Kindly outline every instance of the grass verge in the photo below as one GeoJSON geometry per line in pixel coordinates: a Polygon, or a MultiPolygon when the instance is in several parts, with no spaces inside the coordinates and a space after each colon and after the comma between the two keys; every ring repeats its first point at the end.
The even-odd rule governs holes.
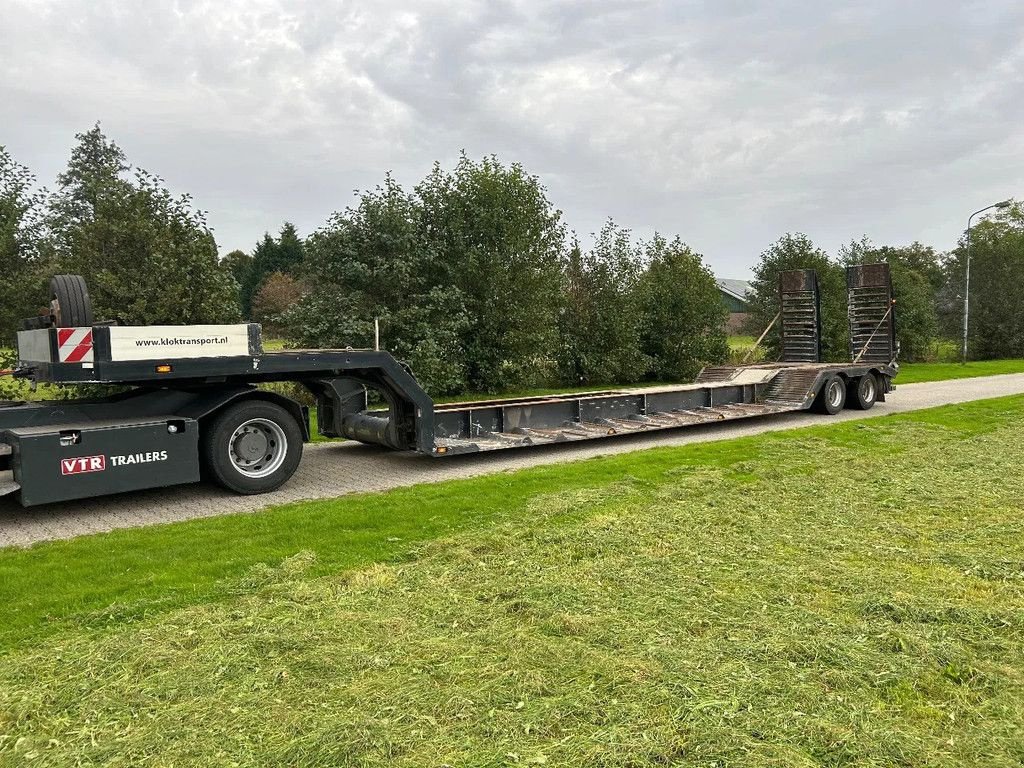
{"type": "Polygon", "coordinates": [[[928,382],[1024,372],[1024,359],[1007,359],[1003,360],[973,361],[965,365],[958,363],[904,363],[896,380],[897,384],[904,384],[928,382]]]}
{"type": "Polygon", "coordinates": [[[262,513],[126,531],[0,553],[0,582],[7,653],[0,667],[0,762],[35,757],[37,764],[626,765],[847,765],[1011,765],[1024,757],[1024,547],[1023,484],[1016,447],[1024,437],[1024,397],[1012,397],[846,424],[611,457],[482,478],[279,508],[262,513]]]}

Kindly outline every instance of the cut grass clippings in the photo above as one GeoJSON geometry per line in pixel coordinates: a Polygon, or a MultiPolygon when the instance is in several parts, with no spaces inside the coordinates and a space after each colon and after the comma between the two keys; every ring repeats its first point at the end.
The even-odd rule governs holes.
{"type": "Polygon", "coordinates": [[[1011,397],[845,424],[596,459],[469,480],[279,508],[263,513],[126,531],[0,553],[3,606],[16,625],[0,668],[0,763],[48,765],[599,765],[1019,765],[1024,755],[1024,485],[1017,446],[1024,440],[1024,397],[1011,397]],[[52,617],[47,633],[22,619],[52,617]]]}

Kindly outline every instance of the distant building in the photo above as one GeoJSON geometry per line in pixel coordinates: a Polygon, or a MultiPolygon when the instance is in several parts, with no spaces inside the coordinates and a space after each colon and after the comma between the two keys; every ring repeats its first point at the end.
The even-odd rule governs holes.
{"type": "Polygon", "coordinates": [[[727,333],[734,334],[741,333],[749,315],[749,295],[751,291],[751,285],[748,281],[731,279],[715,279],[723,301],[729,312],[729,317],[726,324],[727,333]]]}

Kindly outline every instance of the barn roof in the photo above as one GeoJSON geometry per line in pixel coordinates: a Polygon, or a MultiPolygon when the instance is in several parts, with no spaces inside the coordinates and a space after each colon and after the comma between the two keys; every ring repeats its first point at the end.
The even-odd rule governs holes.
{"type": "Polygon", "coordinates": [[[751,283],[749,281],[732,279],[720,279],[716,279],[719,290],[742,302],[747,302],[752,291],[751,283]]]}

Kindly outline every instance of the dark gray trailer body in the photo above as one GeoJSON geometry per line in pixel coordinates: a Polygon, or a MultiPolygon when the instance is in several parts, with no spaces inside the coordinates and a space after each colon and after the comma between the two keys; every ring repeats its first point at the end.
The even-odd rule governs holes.
{"type": "Polygon", "coordinates": [[[13,491],[24,506],[198,481],[202,469],[228,488],[247,494],[271,490],[286,481],[301,457],[301,443],[309,438],[308,413],[292,400],[257,388],[267,382],[296,381],[316,396],[320,433],[437,457],[582,440],[815,408],[830,413],[845,405],[868,408],[890,391],[898,369],[891,288],[886,264],[849,269],[851,342],[851,363],[820,363],[820,305],[813,271],[785,272],[780,281],[780,337],[783,359],[776,363],[704,368],[695,383],[435,405],[406,367],[386,352],[363,349],[262,351],[258,325],[131,329],[110,326],[33,328],[19,335],[19,375],[36,381],[111,384],[129,387],[127,393],[96,399],[0,404],[0,474],[0,495],[13,491]],[[367,391],[378,392],[387,408],[368,410],[367,391]],[[230,354],[212,354],[204,345],[222,345],[230,354]]]}
{"type": "Polygon", "coordinates": [[[878,401],[892,389],[891,380],[897,371],[889,365],[779,364],[705,368],[694,384],[604,391],[506,401],[487,401],[435,406],[435,451],[459,453],[580,440],[810,409],[825,380],[834,375],[850,380],[867,375],[877,376],[879,383],[878,401]]]}

